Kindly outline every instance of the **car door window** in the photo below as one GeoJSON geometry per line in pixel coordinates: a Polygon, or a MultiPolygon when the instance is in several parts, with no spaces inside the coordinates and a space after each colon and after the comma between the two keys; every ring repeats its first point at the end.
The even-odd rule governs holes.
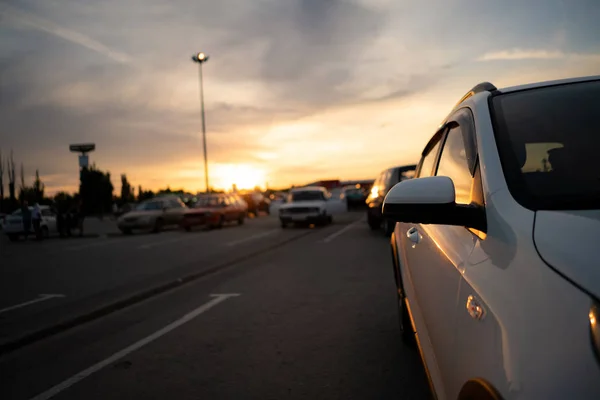
{"type": "Polygon", "coordinates": [[[438,140],[429,150],[426,155],[424,155],[421,161],[421,165],[419,169],[418,177],[428,177],[433,175],[433,169],[436,159],[440,145],[441,140],[438,140]]]}
{"type": "Polygon", "coordinates": [[[446,176],[452,179],[455,187],[455,201],[459,204],[471,204],[471,189],[473,181],[471,174],[467,157],[466,147],[464,141],[462,131],[460,126],[457,125],[449,130],[439,160],[436,176],[446,176]]]}

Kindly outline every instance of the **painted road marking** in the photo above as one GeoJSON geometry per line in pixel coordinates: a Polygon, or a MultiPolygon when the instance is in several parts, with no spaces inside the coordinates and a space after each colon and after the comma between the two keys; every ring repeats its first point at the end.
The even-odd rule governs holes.
{"type": "Polygon", "coordinates": [[[257,239],[271,235],[277,232],[281,232],[281,230],[279,229],[273,229],[273,230],[250,236],[243,239],[238,240],[230,242],[226,244],[229,247],[235,246],[239,244],[243,243],[257,239]]]}
{"type": "Polygon", "coordinates": [[[362,219],[357,220],[341,229],[328,236],[324,239],[321,241],[324,243],[328,243],[335,239],[337,237],[343,234],[351,229],[358,224],[363,222],[365,218],[360,218],[362,219]]]}
{"type": "Polygon", "coordinates": [[[107,366],[154,341],[166,334],[183,325],[222,302],[232,297],[241,296],[237,293],[229,293],[227,294],[211,294],[212,300],[199,307],[177,320],[135,343],[121,350],[104,360],[99,362],[80,372],[42,393],[41,393],[30,400],[46,400],[53,397],[107,366]]]}
{"type": "Polygon", "coordinates": [[[21,308],[37,303],[57,298],[63,298],[67,296],[60,294],[40,294],[37,298],[26,302],[11,306],[6,308],[0,309],[0,314],[3,313],[17,309],[21,308]]]}

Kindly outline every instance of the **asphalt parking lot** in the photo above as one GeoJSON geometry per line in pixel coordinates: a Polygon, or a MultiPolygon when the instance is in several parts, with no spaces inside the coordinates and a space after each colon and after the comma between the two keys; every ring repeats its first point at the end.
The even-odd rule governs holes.
{"type": "Polygon", "coordinates": [[[417,352],[404,347],[399,340],[393,279],[387,238],[368,229],[361,212],[338,215],[334,224],[326,227],[281,229],[275,217],[262,217],[214,231],[182,232],[69,240],[51,240],[40,243],[0,243],[0,349],[0,374],[3,378],[0,395],[3,399],[148,398],[213,399],[348,398],[355,399],[406,398],[429,398],[426,380],[417,352]]]}

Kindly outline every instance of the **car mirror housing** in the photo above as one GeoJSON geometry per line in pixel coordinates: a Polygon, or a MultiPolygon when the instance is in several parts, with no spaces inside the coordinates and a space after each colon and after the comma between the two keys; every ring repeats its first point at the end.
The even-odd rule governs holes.
{"type": "Polygon", "coordinates": [[[455,204],[455,188],[451,178],[443,176],[405,180],[397,184],[389,191],[384,200],[383,209],[383,216],[387,219],[398,222],[463,226],[485,232],[487,227],[484,208],[477,205],[455,204]]]}

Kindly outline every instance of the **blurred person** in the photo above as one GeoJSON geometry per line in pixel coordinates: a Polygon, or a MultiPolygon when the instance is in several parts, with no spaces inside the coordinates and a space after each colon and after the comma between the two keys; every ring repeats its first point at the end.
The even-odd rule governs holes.
{"type": "Polygon", "coordinates": [[[42,219],[41,210],[39,205],[40,204],[36,202],[31,213],[31,219],[36,240],[42,240],[41,227],[41,217],[42,219]]]}
{"type": "Polygon", "coordinates": [[[77,228],[79,232],[79,236],[82,237],[83,235],[83,228],[84,218],[83,203],[81,199],[79,199],[76,206],[75,215],[75,219],[77,224],[77,228]]]}
{"type": "Polygon", "coordinates": [[[23,200],[21,210],[22,220],[23,224],[23,228],[25,240],[29,239],[28,238],[31,227],[31,212],[28,205],[28,201],[27,200],[23,200]]]}

